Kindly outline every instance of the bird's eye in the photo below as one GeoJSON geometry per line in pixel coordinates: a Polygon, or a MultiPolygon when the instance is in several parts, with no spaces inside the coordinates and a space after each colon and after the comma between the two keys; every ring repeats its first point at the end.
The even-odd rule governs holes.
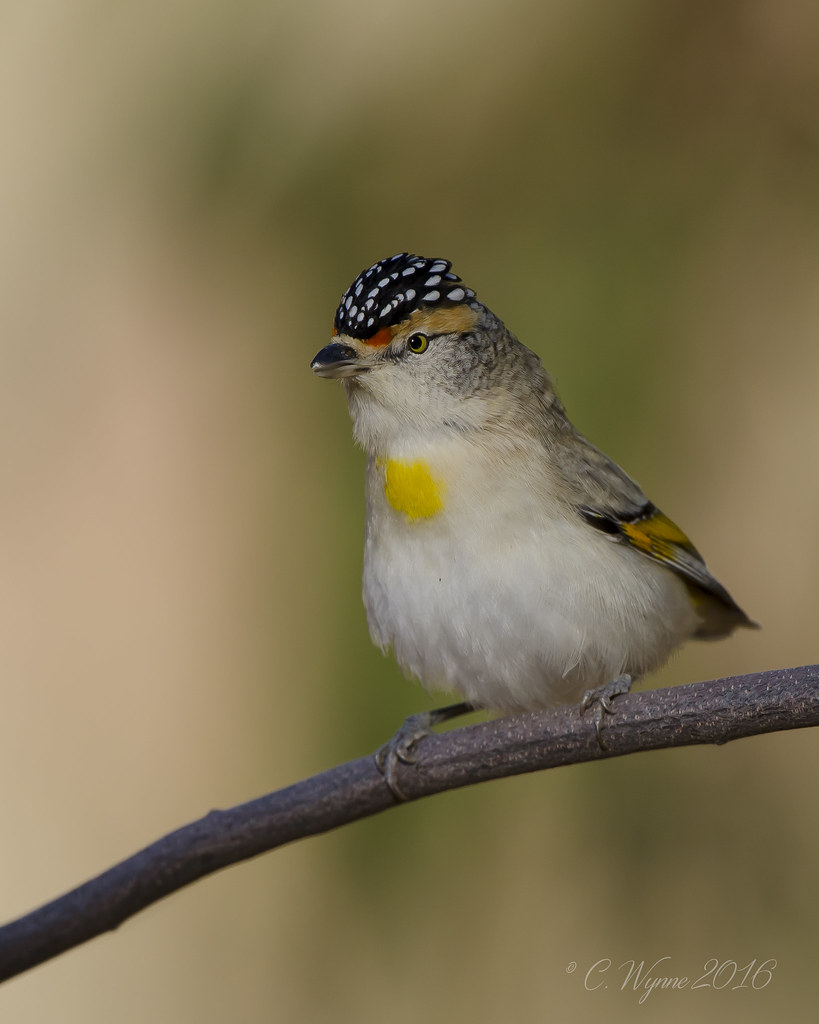
{"type": "Polygon", "coordinates": [[[407,345],[410,351],[416,354],[423,353],[428,348],[429,340],[427,336],[421,333],[417,333],[410,336],[407,342],[407,345]]]}

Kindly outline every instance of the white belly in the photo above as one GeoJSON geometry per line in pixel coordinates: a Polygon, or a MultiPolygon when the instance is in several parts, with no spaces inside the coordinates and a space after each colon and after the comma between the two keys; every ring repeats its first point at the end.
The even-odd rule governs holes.
{"type": "Polygon", "coordinates": [[[498,711],[528,710],[578,701],[584,692],[625,672],[637,677],[658,667],[695,629],[696,617],[685,585],[670,571],[592,529],[584,521],[544,515],[544,501],[525,488],[514,495],[503,489],[468,507],[455,501],[433,518],[410,521],[387,503],[373,463],[368,469],[368,520],[364,566],[364,599],[372,639],[384,649],[391,646],[400,665],[430,688],[453,690],[471,702],[498,711]]]}

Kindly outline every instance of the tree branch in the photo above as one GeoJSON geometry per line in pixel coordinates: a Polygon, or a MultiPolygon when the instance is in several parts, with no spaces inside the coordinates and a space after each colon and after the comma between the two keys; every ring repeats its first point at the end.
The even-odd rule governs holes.
{"type": "MultiPolygon", "coordinates": [[[[630,694],[616,700],[616,713],[603,723],[604,750],[597,744],[592,715],[580,716],[577,706],[499,719],[424,739],[419,745],[420,763],[400,768],[400,787],[412,799],[505,776],[666,747],[725,742],[749,735],[819,725],[819,664],[630,694]]],[[[172,832],[102,874],[48,904],[0,928],[0,981],[14,976],[119,925],[139,911],[184,886],[222,868],[306,836],[320,833],[385,810],[396,803],[369,755],[347,763],[273,793],[225,811],[213,811],[201,819],[172,832]]]]}

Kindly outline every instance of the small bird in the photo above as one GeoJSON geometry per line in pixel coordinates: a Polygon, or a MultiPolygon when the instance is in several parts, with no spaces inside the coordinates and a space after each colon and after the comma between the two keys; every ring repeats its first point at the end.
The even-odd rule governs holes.
{"type": "Polygon", "coordinates": [[[396,776],[399,762],[414,762],[413,746],[433,725],[474,708],[510,713],[581,702],[581,711],[593,705],[597,732],[614,696],[628,691],[634,680],[658,668],[688,638],[719,639],[741,626],[756,627],[709,570],[689,538],[649,500],[627,473],[574,429],[539,357],[523,345],[451,270],[451,261],[399,253],[364,270],[344,293],[335,314],[331,342],[317,353],[310,366],[318,376],[343,380],[355,439],[367,455],[363,596],[372,640],[385,651],[391,647],[400,666],[427,686],[457,692],[464,700],[448,707],[411,716],[379,756],[378,763],[397,799],[403,798],[396,776]]]}

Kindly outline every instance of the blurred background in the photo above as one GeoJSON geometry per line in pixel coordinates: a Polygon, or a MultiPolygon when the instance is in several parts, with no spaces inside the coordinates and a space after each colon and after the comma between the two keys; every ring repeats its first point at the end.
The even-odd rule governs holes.
{"type": "MultiPolygon", "coordinates": [[[[177,826],[375,749],[408,714],[436,703],[369,644],[360,594],[364,458],[353,448],[342,389],[309,373],[341,293],[362,268],[401,249],[443,257],[548,365],[577,426],[618,460],[689,533],[742,606],[765,627],[716,645],[690,644],[649,687],[816,661],[819,584],[819,9],[809,3],[572,0],[283,2],[35,0],[4,5],[0,52],[3,155],[0,167],[0,672],[2,676],[0,906],[6,920],[58,895],[177,826]]],[[[631,1020],[635,1012],[666,1021],[804,1020],[815,999],[818,736],[805,731],[585,765],[443,795],[239,865],[171,897],[109,934],[9,983],[0,990],[0,1020],[13,1022],[274,1021],[631,1020]],[[668,956],[663,974],[698,977],[707,961],[779,961],[765,990],[655,992],[640,1009],[617,965],[668,956]],[[613,961],[608,988],[584,991],[584,971],[606,956],[613,961]]]]}

